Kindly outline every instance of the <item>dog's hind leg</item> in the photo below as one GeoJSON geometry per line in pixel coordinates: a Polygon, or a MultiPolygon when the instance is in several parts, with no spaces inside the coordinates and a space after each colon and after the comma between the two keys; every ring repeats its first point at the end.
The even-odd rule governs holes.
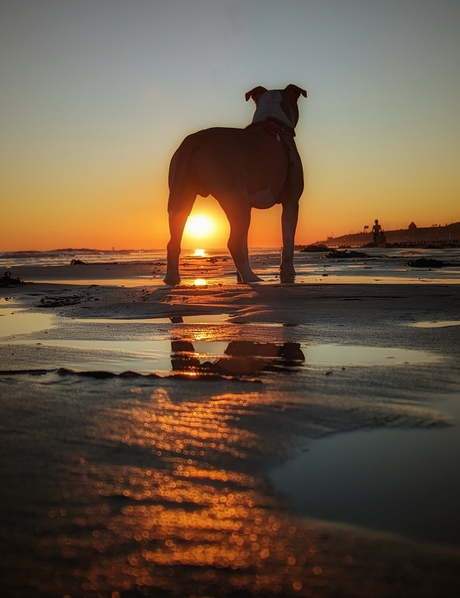
{"type": "Polygon", "coordinates": [[[168,207],[170,236],[170,240],[167,246],[167,271],[164,279],[164,283],[170,285],[176,285],[180,283],[179,264],[179,258],[181,250],[181,242],[184,228],[196,198],[195,192],[183,192],[179,195],[172,191],[169,198],[168,207]]]}

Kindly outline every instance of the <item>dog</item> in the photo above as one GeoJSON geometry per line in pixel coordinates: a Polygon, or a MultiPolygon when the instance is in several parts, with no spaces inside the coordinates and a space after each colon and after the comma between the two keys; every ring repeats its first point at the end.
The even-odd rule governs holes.
{"type": "Polygon", "coordinates": [[[238,282],[253,283],[261,280],[250,267],[248,256],[248,233],[252,208],[267,209],[276,204],[282,204],[282,232],[283,244],[279,277],[284,284],[295,280],[294,259],[294,238],[298,216],[298,204],[304,185],[302,165],[294,140],[299,114],[297,102],[300,96],[307,97],[307,91],[291,83],[284,90],[268,90],[260,85],[245,94],[246,101],[252,98],[257,106],[251,124],[244,129],[217,127],[199,131],[186,137],[172,157],[169,172],[169,194],[168,207],[170,238],[167,248],[167,268],[164,282],[169,285],[180,284],[179,261],[183,231],[197,195],[204,197],[211,195],[218,201],[227,216],[230,226],[230,233],[227,245],[236,267],[238,282]]]}

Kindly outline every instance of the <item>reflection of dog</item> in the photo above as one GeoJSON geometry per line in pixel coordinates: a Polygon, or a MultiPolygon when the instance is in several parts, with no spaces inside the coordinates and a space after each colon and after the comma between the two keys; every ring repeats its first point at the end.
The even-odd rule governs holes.
{"type": "Polygon", "coordinates": [[[307,96],[306,91],[294,85],[289,85],[283,90],[268,90],[260,86],[246,93],[246,100],[253,98],[257,107],[251,124],[244,129],[228,128],[212,128],[192,134],[185,139],[172,158],[169,175],[170,192],[168,206],[170,232],[171,236],[168,246],[167,273],[164,280],[167,285],[180,283],[179,260],[183,230],[197,195],[215,197],[225,212],[230,224],[228,246],[236,267],[238,280],[247,283],[261,280],[252,270],[248,260],[248,232],[252,207],[266,209],[278,203],[282,205],[282,226],[283,246],[280,273],[282,282],[293,282],[295,275],[293,263],[294,237],[298,214],[298,202],[303,190],[303,175],[301,162],[294,140],[294,130],[299,118],[297,102],[300,95],[307,96]]]}
{"type": "Polygon", "coordinates": [[[267,343],[260,343],[249,341],[236,341],[230,342],[225,352],[226,357],[222,357],[211,363],[209,361],[202,363],[196,355],[193,343],[185,341],[172,341],[171,345],[172,353],[171,357],[172,369],[176,371],[190,371],[228,375],[236,375],[253,374],[263,371],[287,371],[302,364],[305,359],[299,343],[288,342],[283,344],[267,343]]]}

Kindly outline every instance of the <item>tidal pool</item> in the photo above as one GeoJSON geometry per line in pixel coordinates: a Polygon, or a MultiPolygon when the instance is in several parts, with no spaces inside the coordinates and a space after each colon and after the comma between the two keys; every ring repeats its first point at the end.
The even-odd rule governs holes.
{"type": "Polygon", "coordinates": [[[460,432],[458,424],[460,420],[460,402],[455,398],[443,400],[442,407],[454,417],[454,426],[440,429],[392,429],[358,430],[311,441],[305,451],[272,472],[271,476],[275,489],[285,495],[291,505],[302,515],[317,519],[344,523],[405,536],[414,540],[460,546],[460,432]]]}
{"type": "Polygon", "coordinates": [[[8,338],[9,344],[33,344],[39,349],[43,347],[62,347],[78,349],[85,351],[98,350],[99,360],[89,359],[86,364],[87,368],[93,370],[104,366],[101,356],[101,351],[107,354],[107,366],[117,373],[127,370],[133,370],[139,373],[164,373],[174,370],[178,371],[198,369],[205,363],[213,363],[218,362],[222,365],[238,362],[238,368],[234,371],[229,369],[228,374],[252,374],[263,370],[268,371],[277,364],[289,367],[293,365],[325,370],[336,367],[371,366],[386,366],[434,362],[441,359],[438,355],[422,351],[393,348],[366,347],[326,344],[280,343],[259,343],[251,341],[239,341],[247,348],[240,354],[233,354],[230,348],[233,343],[216,340],[207,341],[200,338],[193,342],[187,342],[187,348],[178,348],[177,340],[124,340],[107,338],[103,339],[43,339],[39,341],[17,337],[8,338]]]}
{"type": "Polygon", "coordinates": [[[424,351],[403,349],[401,348],[330,344],[313,344],[306,345],[304,349],[306,361],[309,365],[326,367],[331,366],[348,366],[397,365],[405,363],[411,364],[416,363],[427,363],[436,361],[440,359],[438,355],[424,351]]]}
{"type": "Polygon", "coordinates": [[[46,330],[52,327],[54,315],[49,313],[31,313],[24,309],[16,307],[14,303],[5,304],[2,302],[0,309],[0,338],[20,334],[24,334],[46,330]]]}
{"type": "Polygon", "coordinates": [[[418,322],[411,324],[412,327],[421,328],[441,328],[453,326],[460,326],[460,320],[448,320],[444,321],[424,321],[418,322]]]}

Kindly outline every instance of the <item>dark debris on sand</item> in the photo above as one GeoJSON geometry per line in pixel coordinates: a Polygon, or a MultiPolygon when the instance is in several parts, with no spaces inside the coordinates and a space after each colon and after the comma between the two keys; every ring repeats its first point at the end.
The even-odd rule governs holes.
{"type": "Polygon", "coordinates": [[[326,245],[322,244],[311,244],[304,247],[300,250],[300,252],[307,253],[318,253],[325,252],[329,251],[329,249],[326,245]]]}
{"type": "Polygon", "coordinates": [[[346,249],[343,251],[332,249],[323,257],[337,259],[361,258],[368,258],[369,256],[367,253],[359,251],[350,250],[346,249]]]}
{"type": "Polygon", "coordinates": [[[54,297],[55,298],[46,297],[42,298],[39,303],[37,307],[48,308],[60,307],[74,305],[81,303],[83,296],[72,295],[74,296],[54,297]]]}
{"type": "Polygon", "coordinates": [[[11,271],[7,270],[4,274],[2,278],[0,278],[0,287],[5,287],[22,285],[27,284],[24,280],[18,277],[13,277],[11,271]]]}
{"type": "Polygon", "coordinates": [[[419,258],[417,259],[406,262],[406,265],[410,267],[427,268],[442,268],[451,264],[436,259],[430,258],[419,258]]]}

